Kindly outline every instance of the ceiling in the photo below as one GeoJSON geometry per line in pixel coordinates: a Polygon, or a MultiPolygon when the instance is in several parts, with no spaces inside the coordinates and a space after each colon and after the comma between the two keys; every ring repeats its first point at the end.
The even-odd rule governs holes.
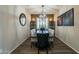
{"type": "MultiPolygon", "coordinates": [[[[29,10],[27,11],[31,14],[40,14],[42,11],[42,5],[27,5],[25,6],[26,10],[29,10]]],[[[46,14],[53,14],[57,12],[60,6],[56,5],[44,5],[44,10],[46,14]]]]}

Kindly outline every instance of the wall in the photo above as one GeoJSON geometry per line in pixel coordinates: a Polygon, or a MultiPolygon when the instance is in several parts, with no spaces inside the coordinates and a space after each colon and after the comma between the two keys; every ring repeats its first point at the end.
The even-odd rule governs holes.
{"type": "Polygon", "coordinates": [[[8,11],[7,13],[8,9],[8,6],[0,6],[0,53],[3,53],[6,48],[4,48],[5,44],[3,43],[7,42],[3,40],[8,38],[9,37],[6,38],[7,33],[6,32],[8,29],[7,25],[8,27],[8,20],[7,22],[8,16],[8,11]],[[5,34],[4,35],[4,33],[5,33],[5,34]]]}
{"type": "Polygon", "coordinates": [[[59,11],[59,15],[60,15],[64,13],[69,10],[69,9],[74,8],[74,26],[56,26],[56,37],[57,37],[62,41],[72,48],[73,49],[78,53],[79,53],[79,35],[78,37],[79,33],[79,6],[69,6],[67,5],[65,6],[66,5],[62,6],[62,9],[61,7],[59,11]]]}
{"type": "Polygon", "coordinates": [[[21,6],[9,6],[5,5],[7,6],[3,5],[5,6],[0,6],[0,53],[10,53],[24,41],[29,37],[29,35],[30,29],[29,31],[30,28],[29,27],[30,25],[29,24],[30,16],[26,10],[25,11],[25,7],[21,6]],[[26,22],[27,21],[26,25],[22,27],[19,22],[19,17],[20,13],[25,13],[27,16],[26,22]]]}
{"type": "Polygon", "coordinates": [[[30,32],[29,28],[30,30],[30,23],[28,22],[30,22],[29,18],[30,20],[29,15],[29,14],[25,12],[27,12],[24,8],[24,6],[16,6],[16,12],[15,10],[16,14],[16,25],[17,29],[16,27],[17,31],[18,42],[19,44],[22,40],[23,39],[27,39],[29,37],[28,34],[30,32]],[[25,13],[27,15],[26,18],[27,18],[26,22],[26,26],[21,26],[19,22],[18,23],[19,16],[21,13],[25,13]]]}

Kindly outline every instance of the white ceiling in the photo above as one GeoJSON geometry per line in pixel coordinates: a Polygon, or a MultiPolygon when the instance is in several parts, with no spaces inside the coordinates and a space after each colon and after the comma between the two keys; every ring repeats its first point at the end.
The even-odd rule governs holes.
{"type": "MultiPolygon", "coordinates": [[[[42,5],[26,5],[25,7],[28,11],[30,14],[40,14],[42,11],[42,5]]],[[[44,5],[44,10],[46,14],[53,14],[58,11],[58,10],[60,6],[56,5],[44,5]]]]}

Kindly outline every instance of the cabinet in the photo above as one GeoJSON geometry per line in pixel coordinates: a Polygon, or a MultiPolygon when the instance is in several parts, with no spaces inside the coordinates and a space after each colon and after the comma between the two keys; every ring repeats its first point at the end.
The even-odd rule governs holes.
{"type": "Polygon", "coordinates": [[[53,21],[49,21],[49,28],[54,29],[55,29],[55,22],[53,21]]]}
{"type": "Polygon", "coordinates": [[[35,21],[31,21],[30,24],[30,29],[32,29],[36,28],[36,22],[35,21]]]}

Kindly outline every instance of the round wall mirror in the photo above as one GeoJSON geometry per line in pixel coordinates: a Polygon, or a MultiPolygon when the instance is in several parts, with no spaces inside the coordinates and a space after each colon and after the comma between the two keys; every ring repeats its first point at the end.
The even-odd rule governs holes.
{"type": "Polygon", "coordinates": [[[19,21],[22,26],[24,26],[26,23],[26,17],[24,13],[21,13],[19,17],[19,21]]]}

